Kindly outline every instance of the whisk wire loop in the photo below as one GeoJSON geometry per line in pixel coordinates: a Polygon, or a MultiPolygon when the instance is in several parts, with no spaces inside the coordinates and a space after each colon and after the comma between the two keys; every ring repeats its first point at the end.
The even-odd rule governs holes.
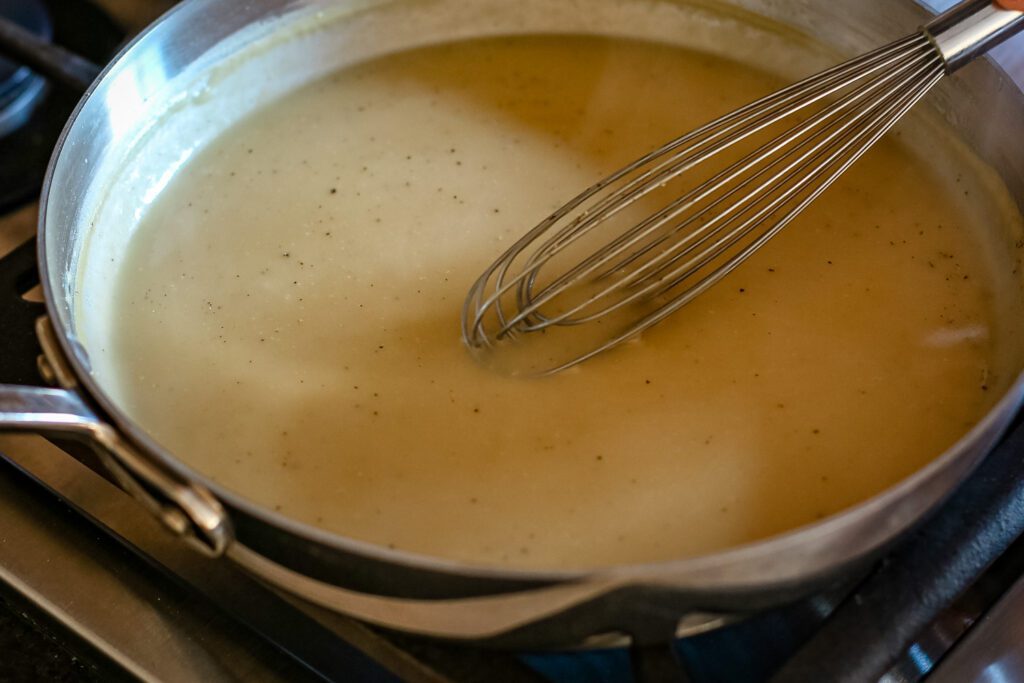
{"type": "MultiPolygon", "coordinates": [[[[731,113],[668,143],[586,189],[543,221],[510,247],[479,279],[471,290],[470,297],[485,293],[480,288],[493,275],[496,281],[495,291],[489,298],[474,300],[476,310],[486,311],[510,290],[535,273],[541,259],[557,255],[596,222],[610,218],[672,178],[684,172],[710,154],[695,155],[697,150],[739,130],[745,134],[726,139],[722,144],[731,146],[788,115],[825,97],[856,74],[860,77],[890,67],[898,59],[899,51],[913,44],[927,49],[930,45],[919,35],[907,38],[797,83],[731,113]],[[618,191],[604,198],[542,244],[528,264],[514,279],[506,282],[505,277],[512,260],[573,210],[604,190],[655,161],[667,157],[664,161],[635,178],[618,191]]],[[[519,321],[504,320],[501,336],[519,321]]]]}
{"type": "MultiPolygon", "coordinates": [[[[825,175],[831,162],[856,145],[860,144],[856,152],[830,173],[799,203],[741,251],[690,288],[638,322],[636,326],[645,329],[659,322],[690,302],[732,271],[796,217],[841,175],[908,110],[931,88],[929,84],[904,95],[888,106],[881,121],[864,130],[830,155],[827,162],[816,166],[812,174],[801,177],[800,183],[762,209],[739,229],[731,233],[715,245],[713,251],[706,252],[698,263],[688,262],[683,273],[673,272],[674,279],[666,283],[659,281],[655,284],[663,292],[653,292],[654,297],[673,288],[730,247],[748,233],[759,226],[791,198],[825,175]]],[[[573,361],[576,364],[626,340],[637,333],[633,327],[573,361]]],[[[934,83],[942,77],[940,69],[933,72],[934,83]]],[[[649,296],[653,293],[648,289],[633,296],[649,296]]],[[[798,175],[805,169],[797,168],[791,174],[798,175]]],[[[625,305],[623,301],[614,306],[625,305]]],[[[560,367],[552,371],[564,369],[560,367]]]]}
{"type": "Polygon", "coordinates": [[[523,334],[583,326],[604,326],[597,337],[581,337],[582,343],[534,374],[549,374],[561,371],[632,338],[682,308],[730,273],[794,220],[860,158],[950,71],[971,56],[1024,28],[1024,14],[994,8],[979,0],[969,0],[914,34],[801,81],[709,123],[658,148],[587,188],[520,238],[480,275],[469,291],[462,314],[463,339],[471,349],[482,350],[523,334]],[[985,30],[967,40],[958,25],[977,26],[981,15],[985,30]],[[663,193],[670,198],[645,211],[663,193]]]}
{"type": "MultiPolygon", "coordinates": [[[[649,252],[660,246],[723,205],[722,211],[675,241],[649,260],[617,281],[592,295],[596,301],[623,287],[633,288],[661,274],[666,268],[706,243],[752,206],[777,183],[791,181],[796,174],[793,169],[806,170],[810,164],[803,161],[818,159],[820,150],[834,144],[852,126],[873,113],[875,109],[848,111],[854,103],[916,64],[912,63],[880,80],[867,84],[791,131],[772,140],[734,166],[727,169],[646,219],[598,252],[592,255],[538,292],[527,291],[520,301],[530,301],[529,306],[522,306],[518,320],[514,318],[508,322],[513,325],[527,318],[557,293],[557,288],[592,273],[595,268],[602,266],[698,203],[764,162],[768,163],[696,213],[598,275],[598,281],[607,278],[614,271],[620,271],[649,252]],[[787,166],[735,201],[729,203],[737,194],[788,161],[787,166]],[[818,141],[806,148],[794,144],[809,132],[813,133],[806,142],[818,141]],[[794,161],[789,156],[799,150],[804,150],[794,161]],[[790,152],[779,154],[788,145],[790,152]]],[[[585,302],[549,318],[539,317],[543,324],[582,324],[611,312],[651,292],[650,288],[636,291],[627,298],[582,317],[574,317],[589,304],[585,302]]],[[[920,75],[915,72],[898,83],[897,87],[903,86],[920,75]]],[[[523,331],[537,329],[537,323],[523,325],[523,331]]],[[[930,68],[941,70],[941,63],[933,59],[930,68]]],[[[533,281],[524,279],[524,289],[528,290],[533,281]]]]}

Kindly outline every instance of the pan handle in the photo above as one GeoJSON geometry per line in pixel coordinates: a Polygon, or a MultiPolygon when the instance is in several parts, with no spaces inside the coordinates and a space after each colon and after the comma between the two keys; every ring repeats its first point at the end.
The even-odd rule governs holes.
{"type": "Polygon", "coordinates": [[[227,514],[218,500],[206,489],[187,481],[151,458],[144,457],[111,425],[100,418],[77,388],[77,382],[61,356],[52,325],[47,317],[39,318],[36,329],[45,354],[39,358],[43,377],[61,384],[63,389],[0,384],[0,431],[23,431],[74,439],[88,444],[119,485],[158,518],[169,529],[208,556],[221,556],[233,540],[232,528],[227,514]]]}
{"type": "Polygon", "coordinates": [[[206,489],[188,482],[151,458],[146,458],[127,442],[114,427],[102,420],[79,389],[77,379],[66,361],[49,318],[40,316],[44,309],[43,305],[25,300],[22,295],[38,283],[35,259],[35,240],[30,240],[0,260],[0,326],[7,340],[6,353],[0,356],[0,381],[9,383],[0,385],[0,431],[24,431],[76,440],[87,444],[116,483],[139,501],[171,530],[208,555],[221,556],[234,538],[229,518],[216,498],[206,489]],[[63,388],[44,388],[37,386],[41,380],[63,388]]]}

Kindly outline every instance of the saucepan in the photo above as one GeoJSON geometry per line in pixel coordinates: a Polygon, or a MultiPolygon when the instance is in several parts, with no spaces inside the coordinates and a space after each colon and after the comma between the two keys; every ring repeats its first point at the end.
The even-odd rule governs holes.
{"type": "MultiPolygon", "coordinates": [[[[80,341],[76,311],[106,305],[80,288],[76,274],[83,249],[106,245],[116,253],[130,233],[94,234],[91,219],[101,196],[130,215],[140,197],[160,186],[179,164],[182,136],[195,147],[257,105],[341,66],[399,49],[465,37],[518,32],[596,33],[673,40],[674,15],[698,13],[742,19],[753,26],[787,26],[780,41],[808,33],[846,57],[886,42],[929,20],[929,10],[909,0],[722,0],[639,0],[632,2],[408,0],[186,0],[128,45],[91,85],[60,137],[45,181],[38,230],[38,259],[47,313],[36,326],[42,347],[41,368],[51,387],[0,386],[0,427],[80,439],[92,445],[117,481],[174,532],[201,551],[233,563],[275,587],[322,606],[395,630],[500,645],[571,645],[598,634],[636,631],[651,623],[697,630],[820,591],[854,575],[949,495],[994,445],[1024,400],[1024,377],[1018,377],[986,416],[945,453],[913,475],[866,502],[807,527],[736,549],[672,561],[580,571],[541,571],[475,567],[371,545],[308,526],[224,488],[164,450],[130,418],[90,372],[89,350],[80,341]],[[247,68],[247,54],[274,51],[274,71],[247,68]],[[221,85],[231,79],[246,96],[220,103],[221,85]],[[626,5],[641,6],[643,11],[622,13],[626,5]],[[137,172],[116,174],[128,162],[137,172]]],[[[957,129],[976,155],[1000,175],[1017,204],[1024,210],[1024,87],[988,58],[945,82],[928,104],[957,129]]],[[[703,47],[712,51],[743,50],[742,42],[710,33],[703,47]]]]}

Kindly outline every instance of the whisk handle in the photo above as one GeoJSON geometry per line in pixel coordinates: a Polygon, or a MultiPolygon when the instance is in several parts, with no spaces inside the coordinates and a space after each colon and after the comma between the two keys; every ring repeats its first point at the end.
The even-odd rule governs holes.
{"type": "Polygon", "coordinates": [[[1024,29],[1024,0],[966,0],[922,27],[922,31],[930,38],[940,52],[945,62],[947,72],[953,72],[1024,29]]]}

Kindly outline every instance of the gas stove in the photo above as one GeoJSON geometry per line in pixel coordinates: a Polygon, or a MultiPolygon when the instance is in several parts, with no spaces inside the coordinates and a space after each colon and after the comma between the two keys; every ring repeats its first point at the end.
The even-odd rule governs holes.
{"type": "MultiPolygon", "coordinates": [[[[1019,418],[1007,437],[956,495],[858,582],[777,611],[660,647],[596,642],[592,648],[561,652],[495,652],[387,633],[277,593],[222,562],[202,557],[179,543],[75,449],[34,436],[0,436],[0,615],[10,610],[59,649],[72,653],[79,663],[60,673],[61,680],[246,681],[360,680],[467,681],[628,681],[638,677],[653,680],[734,681],[1024,681],[1024,438],[1024,424],[1019,418]]],[[[31,320],[39,314],[33,243],[39,189],[47,157],[77,97],[25,69],[0,61],[0,256],[0,382],[39,382],[31,320]]],[[[126,38],[174,4],[168,0],[0,0],[0,14],[93,60],[102,61],[126,38]]],[[[1024,81],[1024,40],[1001,48],[999,58],[1024,81]]]]}

